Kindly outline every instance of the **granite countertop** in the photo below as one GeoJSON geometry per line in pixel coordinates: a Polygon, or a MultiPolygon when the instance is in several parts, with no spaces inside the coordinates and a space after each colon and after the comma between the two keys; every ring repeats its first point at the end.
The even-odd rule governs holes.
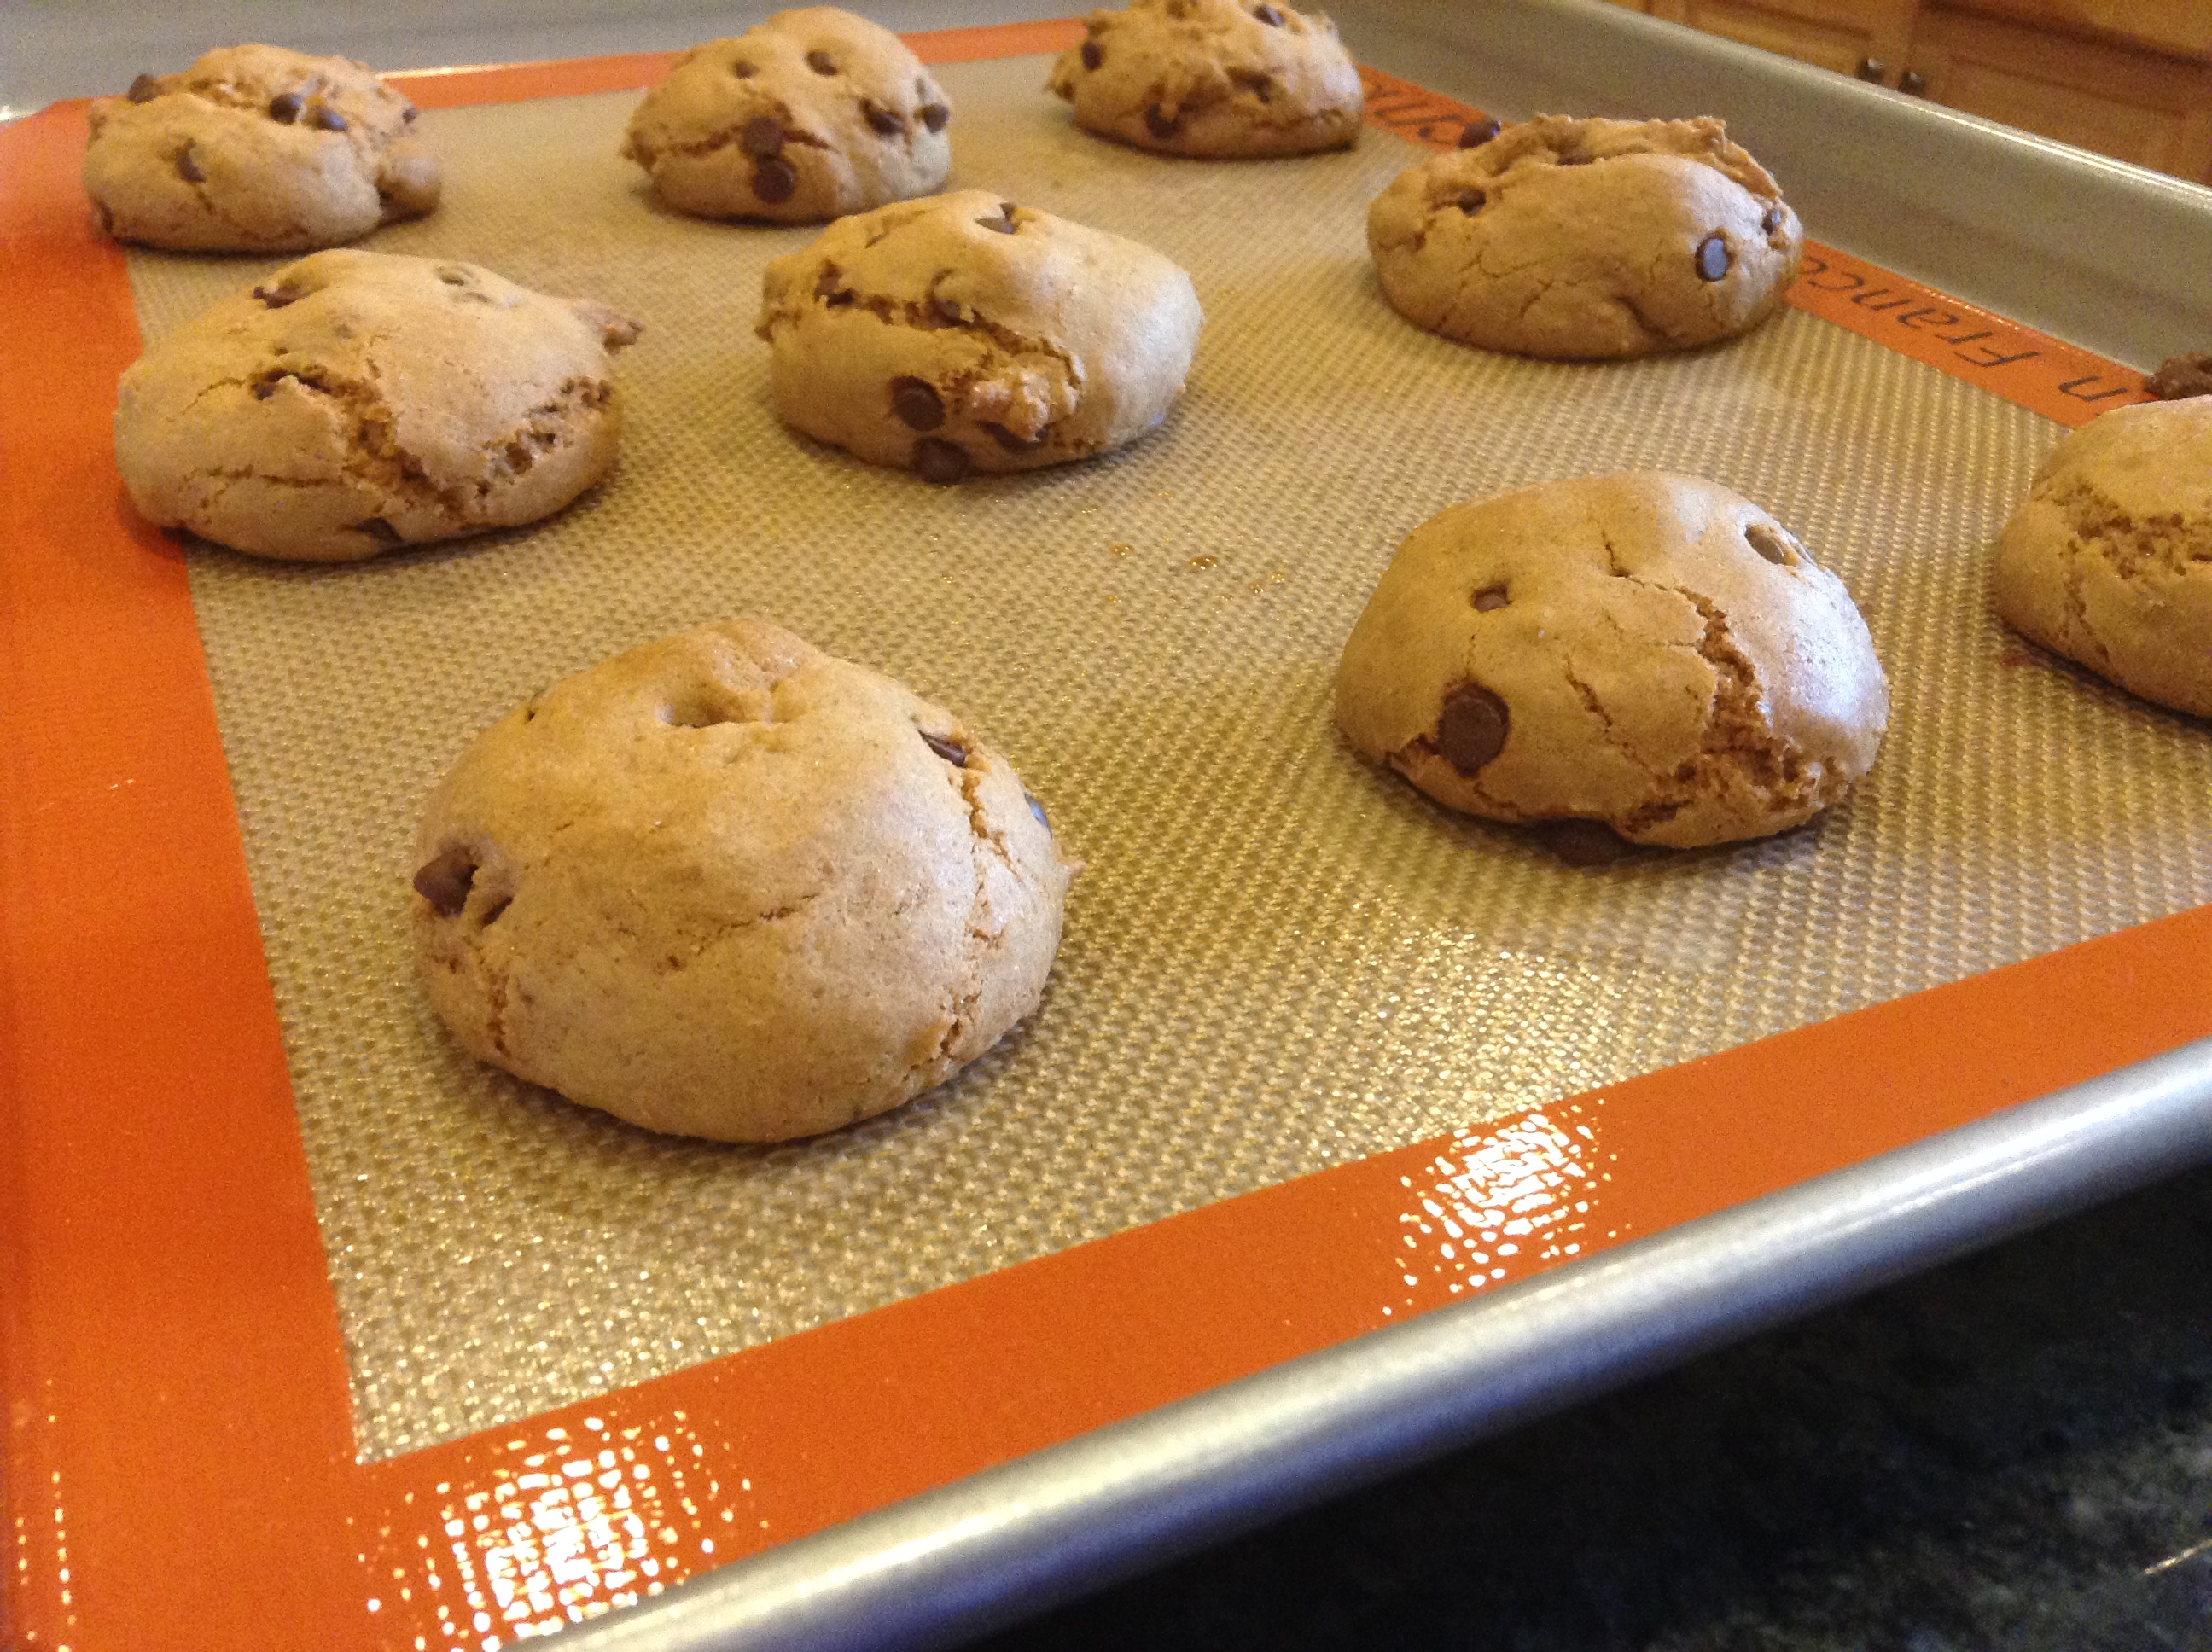
{"type": "Polygon", "coordinates": [[[2148,1652],[2212,1647],[2212,1170],[2201,1169],[1322,1506],[975,1643],[981,1652],[1431,1645],[1485,1652],[2148,1652]]]}

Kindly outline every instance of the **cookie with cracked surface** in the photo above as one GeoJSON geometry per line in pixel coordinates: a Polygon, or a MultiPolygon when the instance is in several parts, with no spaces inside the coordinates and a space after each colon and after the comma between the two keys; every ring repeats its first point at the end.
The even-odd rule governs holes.
{"type": "Polygon", "coordinates": [[[1796,827],[1845,797],[1871,767],[1887,721],[1887,686],[1864,623],[1844,585],[1765,511],[1710,481],[1652,471],[1545,483],[1448,510],[1417,528],[1401,546],[1345,647],[1337,680],[1337,720],[1353,745],[1449,806],[1504,822],[1597,821],[1630,842],[1689,847],[1759,836],[1796,827]]]}
{"type": "Polygon", "coordinates": [[[649,643],[562,681],[489,728],[469,746],[428,799],[417,831],[411,909],[420,970],[434,1006],[473,1055],[649,1129],[722,1140],[769,1141],[819,1133],[890,1109],[945,1080],[990,1048],[1038,1004],[1058,943],[1072,867],[1012,766],[957,716],[872,671],[823,653],[774,625],[738,620],[649,643]]]}
{"type": "Polygon", "coordinates": [[[781,11],[741,36],[708,42],[686,52],[633,113],[621,153],[644,167],[660,197],[678,210],[701,216],[813,223],[929,193],[941,186],[950,170],[950,103],[927,70],[895,33],[836,7],[781,11]]]}
{"type": "Polygon", "coordinates": [[[1359,75],[1327,16],[1259,0],[1139,0],[1126,12],[1094,11],[1085,19],[1086,39],[1056,61],[1049,89],[1070,102],[1079,127],[1145,149],[1187,156],[1226,158],[1295,155],[1350,147],[1358,137],[1364,104],[1359,75]]]}
{"type": "Polygon", "coordinates": [[[758,335],[771,345],[770,393],[778,413],[793,428],[879,465],[910,469],[931,483],[957,483],[973,472],[1024,471],[1097,453],[1133,440],[1159,422],[1182,388],[1203,317],[1188,276],[1163,255],[1136,242],[971,191],[881,209],[835,222],[809,247],[767,265],[758,335]]]}
{"type": "Polygon", "coordinates": [[[1802,258],[1803,228],[1769,174],[1712,119],[1633,122],[1540,116],[1468,147],[1438,155],[1403,174],[1370,205],[1369,241],[1382,287],[1392,307],[1421,327],[1484,349],[1557,359],[1626,358],[1682,349],[1743,333],[1779,307],[1802,258]]]}
{"type": "Polygon", "coordinates": [[[562,508],[612,467],[621,430],[611,354],[638,337],[639,325],[599,304],[538,295],[474,264],[337,248],[293,263],[251,290],[224,300],[156,343],[123,375],[115,426],[117,462],[134,503],[145,518],[257,556],[305,561],[357,561],[404,545],[448,539],[535,521],[562,508]]]}
{"type": "Polygon", "coordinates": [[[384,223],[428,214],[438,205],[441,184],[436,157],[414,133],[415,107],[359,62],[255,44],[211,51],[179,75],[140,75],[125,97],[94,100],[82,180],[104,230],[118,240],[178,251],[304,252],[354,240],[384,223]]]}
{"type": "Polygon", "coordinates": [[[2038,470],[2027,500],[2002,530],[1994,564],[1995,595],[1999,615],[2024,635],[2140,696],[2201,716],[2212,716],[2212,398],[2199,397],[2118,407],[2063,437],[2038,470]]]}

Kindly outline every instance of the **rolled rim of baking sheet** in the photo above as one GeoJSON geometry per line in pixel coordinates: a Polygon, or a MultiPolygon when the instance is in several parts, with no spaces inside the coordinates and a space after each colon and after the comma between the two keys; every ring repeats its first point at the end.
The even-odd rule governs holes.
{"type": "Polygon", "coordinates": [[[636,1607],[551,1637],[563,1652],[801,1652],[945,1647],[1456,1448],[1530,1421],[2212,1157],[2212,1040],[2206,1040],[1554,1272],[1297,1359],[690,1580],[636,1607]]]}

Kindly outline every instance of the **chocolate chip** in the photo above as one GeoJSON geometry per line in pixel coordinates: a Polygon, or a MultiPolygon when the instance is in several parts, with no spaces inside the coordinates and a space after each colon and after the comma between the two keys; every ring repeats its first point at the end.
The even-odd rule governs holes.
{"type": "Polygon", "coordinates": [[[325,104],[319,103],[312,107],[308,116],[308,123],[316,129],[333,132],[342,132],[348,130],[349,123],[342,113],[325,104]]]}
{"type": "Polygon", "coordinates": [[[806,54],[805,61],[809,68],[817,75],[832,76],[838,72],[836,62],[833,56],[826,51],[816,50],[806,54]]]}
{"type": "Polygon", "coordinates": [[[1270,4],[1261,4],[1255,9],[1253,15],[1259,22],[1270,27],[1280,27],[1284,21],[1281,13],[1270,4]]]}
{"type": "Polygon", "coordinates": [[[1510,597],[1506,587],[1501,585],[1487,587],[1476,592],[1472,598],[1472,605],[1479,611],[1493,611],[1509,605],[1510,597]]]}
{"type": "Polygon", "coordinates": [[[1486,203],[1486,195],[1479,190],[1467,191],[1459,197],[1455,203],[1464,215],[1473,216],[1479,212],[1486,203]]]}
{"type": "Polygon", "coordinates": [[[797,173],[790,162],[777,155],[757,159],[751,174],[751,185],[754,195],[763,203],[773,204],[788,201],[796,193],[797,173]]]}
{"type": "Polygon", "coordinates": [[[1470,682],[1459,683],[1447,692],[1441,704],[1436,744],[1439,753],[1462,774],[1472,777],[1498,756],[1506,743],[1510,725],[1508,708],[1502,698],[1482,686],[1470,682]]]}
{"type": "Polygon", "coordinates": [[[1699,277],[1708,282],[1717,282],[1725,276],[1730,266],[1731,256],[1725,238],[1717,232],[1699,244],[1695,254],[1695,266],[1699,277]]]}
{"type": "Polygon", "coordinates": [[[2146,383],[2146,389],[2152,397],[2163,400],[2175,400],[2212,394],[2212,353],[2180,354],[2168,358],[2146,383]]]}
{"type": "Polygon", "coordinates": [[[197,161],[192,145],[189,141],[176,155],[173,164],[178,175],[185,181],[191,183],[205,182],[205,173],[197,161]]]}
{"type": "Polygon", "coordinates": [[[1465,124],[1459,136],[1457,148],[1463,149],[1476,148],[1486,143],[1498,136],[1503,125],[1494,118],[1484,117],[1465,124]]]}
{"type": "Polygon", "coordinates": [[[1037,821],[1049,831],[1051,827],[1045,806],[1036,796],[1024,789],[1024,797],[1031,812],[1037,821]]]}
{"type": "Polygon", "coordinates": [[[732,61],[730,66],[730,71],[734,77],[741,79],[752,78],[757,72],[757,67],[749,61],[739,58],[732,61]]]}
{"type": "Polygon", "coordinates": [[[274,395],[277,380],[274,378],[266,378],[255,380],[251,388],[251,394],[256,399],[269,399],[274,395]]]}
{"type": "Polygon", "coordinates": [[[451,917],[462,911],[478,867],[468,848],[455,845],[421,866],[413,876],[413,886],[441,916],[451,917]]]}
{"type": "Polygon", "coordinates": [[[1769,206],[1762,216],[1761,227],[1764,233],[1771,236],[1781,229],[1786,220],[1786,212],[1779,203],[1769,206]]]}
{"type": "Polygon", "coordinates": [[[276,95],[268,104],[268,113],[273,118],[282,123],[289,124],[295,122],[303,106],[304,100],[297,92],[288,92],[276,95]]]}
{"type": "Polygon", "coordinates": [[[975,221],[979,226],[992,231],[1010,235],[1015,234],[1018,228],[1012,216],[1017,208],[1011,203],[1001,203],[1000,216],[994,218],[979,218],[975,221]]]}
{"type": "Polygon", "coordinates": [[[957,768],[964,768],[967,765],[969,755],[968,750],[952,740],[941,738],[923,731],[919,731],[923,740],[937,756],[957,768]]]}
{"type": "Polygon", "coordinates": [[[982,427],[1004,450],[1018,453],[1032,452],[1042,447],[1047,439],[1042,431],[1034,437],[1024,438],[1000,422],[985,422],[982,427]]]}
{"type": "Polygon", "coordinates": [[[948,106],[941,103],[932,102],[925,105],[918,111],[919,117],[931,133],[941,132],[949,120],[951,112],[948,106]]]}
{"type": "Polygon", "coordinates": [[[161,94],[161,85],[156,77],[149,74],[141,73],[135,77],[130,87],[127,95],[131,103],[145,103],[161,94]]]}
{"type": "Polygon", "coordinates": [[[892,380],[890,387],[891,407],[896,416],[911,428],[919,431],[934,430],[942,425],[945,413],[940,396],[933,386],[919,377],[904,376],[892,380]]]}
{"type": "Polygon", "coordinates": [[[1097,70],[1103,64],[1103,50],[1095,40],[1085,40],[1080,50],[1080,56],[1083,65],[1087,70],[1097,70]]]}
{"type": "Polygon", "coordinates": [[[863,99],[860,106],[864,118],[875,132],[886,137],[902,134],[905,129],[904,121],[899,114],[869,100],[863,99]]]}
{"type": "Polygon", "coordinates": [[[785,145],[786,138],[781,121],[773,115],[761,115],[750,119],[742,130],[739,139],[739,148],[745,153],[757,158],[766,158],[778,155],[785,145]]]}
{"type": "Polygon", "coordinates": [[[933,297],[930,301],[934,313],[943,321],[951,325],[959,325],[963,319],[961,306],[956,301],[940,295],[933,297]]]}
{"type": "Polygon", "coordinates": [[[1782,566],[1794,566],[1799,559],[1788,538],[1774,525],[1762,522],[1753,522],[1744,528],[1745,538],[1757,553],[1771,563],[1782,566]]]}
{"type": "Polygon", "coordinates": [[[916,442],[913,456],[913,470],[921,479],[933,485],[951,485],[967,479],[973,468],[966,451],[957,444],[944,439],[924,436],[916,442]]]}
{"type": "Polygon", "coordinates": [[[406,543],[400,532],[386,519],[380,517],[373,517],[354,525],[354,531],[362,533],[385,545],[396,547],[406,543]]]}
{"type": "Polygon", "coordinates": [[[1145,119],[1148,131],[1157,139],[1164,141],[1174,137],[1181,128],[1180,116],[1173,117],[1167,116],[1158,104],[1147,106],[1145,112],[1145,119]]]}
{"type": "Polygon", "coordinates": [[[1621,838],[1603,822],[1576,818],[1546,823],[1539,830],[1547,847],[1571,866],[1590,867],[1614,864],[1632,853],[1634,847],[1621,838]]]}
{"type": "Polygon", "coordinates": [[[404,111],[402,118],[404,125],[412,125],[418,119],[419,111],[411,105],[404,111]]]}
{"type": "Polygon", "coordinates": [[[279,285],[272,287],[257,286],[252,289],[252,295],[270,309],[283,308],[298,301],[304,295],[287,286],[279,285]]]}
{"type": "Polygon", "coordinates": [[[818,276],[814,288],[814,295],[830,307],[840,307],[854,304],[856,295],[842,286],[842,272],[836,265],[825,265],[818,276]]]}

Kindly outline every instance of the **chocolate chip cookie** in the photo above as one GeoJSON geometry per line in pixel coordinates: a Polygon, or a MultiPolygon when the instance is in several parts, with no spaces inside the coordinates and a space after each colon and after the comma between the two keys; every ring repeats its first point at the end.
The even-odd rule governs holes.
{"type": "Polygon", "coordinates": [[[895,33],[836,7],[815,7],[778,13],[741,36],[708,42],[685,52],[631,117],[622,153],[644,167],[662,199],[683,212],[710,217],[816,222],[931,192],[942,185],[950,169],[950,103],[926,69],[895,33]]]}
{"type": "Polygon", "coordinates": [[[333,57],[312,57],[263,44],[209,52],[180,75],[139,75],[126,97],[94,100],[82,179],[103,229],[118,240],[176,250],[288,252],[331,246],[357,239],[382,223],[427,214],[438,204],[441,183],[436,158],[413,133],[416,109],[360,63],[333,57]]]}
{"type": "Polygon", "coordinates": [[[1075,122],[1087,131],[1157,152],[1201,157],[1243,157],[1302,154],[1350,146],[1358,136],[1364,103],[1359,76],[1328,17],[1263,0],[1138,0],[1125,12],[1095,11],[1085,18],[1086,39],[1057,60],[1049,88],[1073,104],[1075,122]]]}
{"type": "Polygon", "coordinates": [[[1073,868],[1013,768],[959,718],[876,672],[825,654],[773,625],[738,620],[647,644],[557,683],[478,736],[429,798],[417,831],[411,913],[422,975],[435,1009],[473,1055],[648,1129],[724,1140],[769,1141],[822,1133],[889,1109],[943,1082],[987,1050],[1037,1005],[1055,951],[1073,868]]]}
{"type": "Polygon", "coordinates": [[[1402,544],[1346,645],[1337,681],[1337,720],[1353,745],[1449,806],[1504,822],[1592,820],[1632,842],[1690,847],[1764,835],[1798,825],[1845,797],[1872,765],[1887,720],[1887,686],[1866,628],[1842,581],[1819,567],[1796,537],[1755,505],[1708,481],[1653,471],[1546,483],[1451,509],[1422,525],[1402,544]]]}
{"type": "Polygon", "coordinates": [[[770,389],[778,414],[794,428],[879,465],[910,469],[931,483],[957,483],[973,472],[1024,471],[1097,453],[1135,439],[1159,422],[1183,386],[1203,316],[1188,275],[1164,256],[1135,242],[973,191],[857,214],[831,225],[810,247],[768,264],[758,333],[772,348],[770,389]]]}
{"type": "Polygon", "coordinates": [[[2212,398],[2194,397],[2117,408],[2063,437],[2039,469],[2027,500],[2001,532],[1995,563],[1995,596],[2001,616],[2027,636],[2140,696],[2202,716],[2212,716],[2212,398]]]}
{"type": "Polygon", "coordinates": [[[216,306],[159,342],[123,375],[115,429],[117,462],[135,505],[146,518],[258,556],[339,562],[533,521],[558,511],[611,468],[621,425],[610,355],[638,337],[638,325],[598,304],[537,295],[474,264],[342,249],[314,253],[216,306]]]}
{"type": "Polygon", "coordinates": [[[1401,175],[1370,207],[1369,240],[1382,287],[1391,305],[1416,325],[1462,342],[1501,351],[1562,359],[1633,357],[1692,347],[1744,332],[1779,307],[1802,258],[1803,230],[1771,177],[1712,119],[1632,122],[1539,116],[1468,147],[1441,154],[1401,175]]]}

